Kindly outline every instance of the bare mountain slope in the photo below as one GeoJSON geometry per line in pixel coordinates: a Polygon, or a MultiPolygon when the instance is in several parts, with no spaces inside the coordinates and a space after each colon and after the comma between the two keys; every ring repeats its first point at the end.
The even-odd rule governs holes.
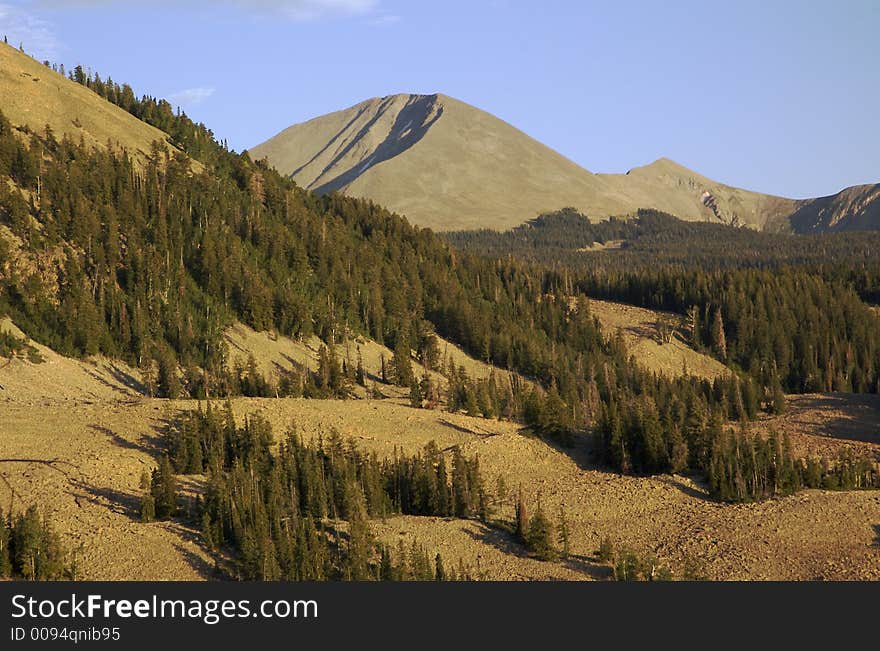
{"type": "Polygon", "coordinates": [[[87,144],[103,147],[110,143],[125,149],[136,158],[146,155],[154,141],[167,142],[167,134],[139,120],[124,110],[108,102],[87,88],[66,78],[21,52],[0,42],[0,109],[14,126],[24,126],[42,134],[47,124],[59,139],[66,134],[78,142],[82,137],[87,144]]]}
{"type": "Polygon", "coordinates": [[[793,231],[800,233],[852,230],[874,230],[880,228],[880,184],[853,186],[845,189],[834,195],[809,200],[802,202],[789,220],[793,231]]]}
{"type": "Polygon", "coordinates": [[[265,157],[283,173],[290,174],[300,185],[319,192],[342,190],[351,195],[368,197],[408,216],[414,223],[442,230],[479,226],[510,227],[544,210],[581,203],[584,198],[601,193],[602,180],[497,118],[443,95],[398,95],[367,101],[343,111],[294,126],[250,152],[255,159],[265,157]]]}
{"type": "Polygon", "coordinates": [[[794,210],[795,201],[740,190],[711,181],[665,158],[625,174],[593,174],[492,115],[444,95],[401,95],[370,99],[353,107],[293,126],[250,151],[254,158],[266,158],[283,173],[291,175],[300,185],[320,193],[339,189],[350,195],[370,198],[408,216],[414,223],[440,230],[512,227],[540,213],[570,205],[595,218],[631,213],[642,207],[656,208],[690,220],[721,220],[759,227],[794,210]]]}
{"type": "MultiPolygon", "coordinates": [[[[763,229],[783,220],[795,210],[799,202],[790,199],[748,191],[722,184],[698,174],[667,158],[661,158],[651,164],[636,168],[623,175],[617,174],[599,175],[608,180],[619,194],[627,197],[631,212],[639,208],[655,208],[687,220],[704,220],[763,229]]],[[[598,215],[604,217],[615,213],[600,210],[598,215]]]]}

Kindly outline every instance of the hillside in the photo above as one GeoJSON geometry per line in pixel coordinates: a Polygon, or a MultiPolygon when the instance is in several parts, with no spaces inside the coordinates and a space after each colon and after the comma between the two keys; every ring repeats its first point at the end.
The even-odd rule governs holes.
{"type": "MultiPolygon", "coordinates": [[[[701,483],[682,476],[630,477],[610,473],[590,462],[583,449],[565,452],[529,435],[514,424],[437,411],[412,409],[392,400],[234,399],[236,416],[262,412],[280,433],[294,422],[310,438],[337,429],[361,448],[389,458],[398,450],[414,452],[432,439],[447,452],[458,446],[469,455],[478,453],[492,491],[502,477],[509,494],[498,506],[498,517],[512,518],[512,493],[521,484],[531,505],[540,497],[549,514],[564,506],[571,529],[571,558],[554,563],[536,560],[503,529],[471,520],[396,515],[370,522],[378,538],[393,546],[414,540],[438,552],[452,565],[461,560],[493,580],[540,579],[590,580],[607,578],[611,570],[597,561],[596,552],[604,537],[643,553],[652,552],[679,575],[687,562],[696,561],[712,579],[847,580],[880,578],[874,528],[880,521],[880,503],[876,491],[836,492],[813,490],[776,500],[754,504],[723,505],[709,499],[701,483]]],[[[138,521],[139,475],[156,464],[160,432],[168,420],[200,405],[195,401],[172,401],[147,398],[116,400],[109,393],[90,402],[71,402],[59,397],[35,403],[13,399],[0,404],[0,502],[5,510],[36,500],[49,513],[68,548],[78,550],[79,578],[94,580],[194,580],[216,578],[212,560],[195,525],[184,517],[147,524],[138,521]]],[[[796,444],[836,448],[836,436],[848,440],[853,425],[875,430],[880,418],[877,403],[835,394],[795,401],[783,420],[768,419],[766,427],[801,425],[796,444]],[[821,400],[834,401],[834,413],[821,409],[821,400]]],[[[177,478],[188,499],[204,485],[200,475],[177,478]]],[[[29,372],[24,361],[0,373],[2,384],[29,372]]],[[[66,374],[59,380],[75,392],[79,380],[66,374]]],[[[875,440],[859,444],[876,455],[880,447],[875,440]]]]}
{"type": "Polygon", "coordinates": [[[651,371],[670,377],[675,377],[688,374],[710,380],[727,375],[731,372],[720,362],[707,354],[698,352],[685,343],[686,331],[682,318],[678,315],[651,310],[609,301],[590,300],[590,314],[598,318],[604,331],[610,335],[620,332],[628,351],[638,364],[651,371]],[[672,332],[668,341],[663,341],[660,335],[660,323],[666,323],[672,332]]]}
{"type": "Polygon", "coordinates": [[[82,137],[87,146],[105,147],[108,143],[126,150],[134,157],[141,158],[148,154],[154,141],[167,142],[167,134],[139,120],[124,110],[106,101],[87,88],[66,78],[9,45],[0,43],[0,108],[14,126],[25,127],[42,134],[47,124],[59,140],[65,134],[78,143],[82,137]]]}
{"type": "Polygon", "coordinates": [[[270,163],[304,187],[320,193],[340,189],[352,196],[366,196],[408,217],[415,224],[444,231],[479,226],[502,228],[510,227],[539,212],[565,205],[581,205],[585,198],[602,193],[602,180],[495,117],[445,95],[399,95],[372,99],[347,109],[290,128],[249,152],[256,159],[267,157],[270,163]]]}
{"type": "MultiPolygon", "coordinates": [[[[768,440],[739,437],[733,425],[783,411],[786,391],[871,391],[880,386],[880,329],[853,290],[806,270],[763,269],[717,274],[692,264],[658,279],[653,259],[645,256],[638,278],[614,272],[612,261],[631,254],[633,220],[586,225],[616,236],[582,238],[578,248],[605,242],[607,251],[569,251],[584,267],[475,256],[371,202],[334,193],[318,196],[214,139],[212,132],[148,95],[125,109],[161,127],[204,167],[193,171],[190,158],[150,156],[140,163],[125,151],[18,129],[5,117],[5,94],[0,106],[0,318],[0,441],[0,504],[13,513],[32,503],[42,504],[71,548],[83,543],[81,571],[90,578],[209,578],[228,552],[235,578],[281,578],[241,546],[256,519],[242,518],[243,531],[228,516],[275,494],[292,526],[272,529],[285,550],[299,549],[327,569],[284,578],[356,578],[355,532],[367,483],[324,483],[371,474],[368,514],[379,538],[416,537],[454,563],[460,557],[490,578],[597,578],[608,574],[593,561],[602,536],[655,553],[679,569],[692,553],[706,559],[715,578],[877,577],[877,559],[864,544],[879,517],[875,493],[790,493],[805,486],[850,489],[880,486],[875,466],[830,458],[809,485],[786,449],[787,477],[772,477],[768,440]],[[503,527],[510,522],[512,507],[509,490],[521,485],[530,505],[571,509],[573,556],[563,564],[541,565],[503,527]],[[168,454],[175,466],[155,475],[180,482],[182,500],[171,496],[157,522],[139,523],[142,473],[168,454]],[[746,371],[733,375],[676,340],[661,345],[649,341],[657,319],[680,321],[691,307],[693,344],[746,371]],[[183,413],[203,406],[206,395],[232,406],[239,423],[173,426],[183,413]],[[303,454],[302,491],[279,491],[269,472],[290,462],[292,445],[303,454]],[[437,368],[451,356],[456,370],[439,382],[421,381],[417,358],[437,368]],[[350,524],[347,570],[323,554],[350,524]],[[267,491],[228,492],[232,510],[216,511],[228,487],[249,476],[267,491]],[[337,451],[334,429],[377,457],[367,460],[337,451]],[[389,491],[419,489],[439,499],[420,508],[389,491]],[[719,470],[728,467],[755,481],[734,494],[719,470]],[[655,312],[588,301],[600,296],[665,311],[655,312]],[[357,345],[364,361],[360,388],[351,388],[357,345]],[[204,494],[209,526],[198,522],[194,496],[204,494]],[[440,448],[406,461],[395,450],[413,454],[433,439],[440,448]],[[814,522],[848,522],[809,539],[814,522]],[[306,548],[291,537],[299,527],[319,545],[306,548]],[[497,491],[500,524],[489,517],[489,495],[497,491]],[[775,558],[777,549],[800,551],[797,564],[775,558]],[[337,341],[347,370],[322,347],[337,341]],[[303,436],[275,446],[293,423],[303,436]],[[756,538],[753,530],[768,520],[777,532],[756,538]],[[251,356],[267,378],[243,368],[251,356]],[[799,350],[823,351],[804,365],[799,350]],[[309,495],[326,495],[328,503],[304,504],[309,495]],[[843,549],[848,567],[830,569],[843,549]],[[441,486],[460,496],[439,502],[441,486]],[[398,473],[377,460],[394,456],[398,473]],[[758,359],[781,375],[762,374],[758,359]]],[[[429,100],[387,109],[399,125],[398,148],[376,140],[365,171],[400,162],[439,134],[441,121],[458,110],[446,97],[441,107],[429,100]]],[[[101,85],[89,74],[97,109],[112,112],[120,86],[101,85]]],[[[463,139],[507,157],[507,126],[488,125],[496,140],[463,139]]],[[[570,164],[522,136],[519,144],[564,173],[570,164]]],[[[671,187],[686,172],[663,160],[656,169],[671,187]]],[[[668,218],[682,229],[722,228],[668,218]]],[[[258,556],[269,561],[271,548],[260,535],[258,556]]],[[[586,176],[613,194],[612,179],[586,176]]],[[[846,403],[827,411],[849,417],[846,403]]]]}
{"type": "MultiPolygon", "coordinates": [[[[294,423],[311,441],[336,429],[361,448],[387,458],[417,451],[432,439],[449,455],[454,448],[479,456],[494,494],[500,478],[509,490],[497,503],[497,518],[513,518],[513,493],[521,484],[530,505],[540,498],[549,514],[565,508],[571,531],[571,557],[557,562],[537,561],[503,528],[473,520],[398,515],[370,522],[378,539],[392,546],[416,542],[441,553],[448,563],[464,562],[489,580],[549,579],[588,580],[609,578],[610,570],[595,554],[605,536],[642,553],[652,552],[679,576],[687,563],[695,562],[713,579],[878,579],[880,560],[874,550],[874,528],[880,520],[880,504],[876,491],[847,492],[809,491],[769,502],[725,506],[709,499],[701,483],[682,476],[630,477],[612,474],[595,465],[584,447],[566,451],[548,445],[515,424],[404,406],[401,400],[324,400],[235,398],[233,404],[237,418],[262,413],[279,433],[294,423]]],[[[0,450],[0,505],[7,509],[37,500],[51,516],[68,549],[77,550],[80,578],[95,580],[194,580],[216,578],[211,557],[194,525],[186,517],[146,524],[138,522],[139,475],[155,465],[161,430],[169,420],[201,403],[145,398],[119,381],[137,375],[126,367],[69,359],[31,341],[44,361],[0,360],[0,450]]],[[[762,418],[756,427],[791,432],[795,446],[809,454],[833,454],[845,448],[880,457],[880,443],[875,435],[880,418],[880,405],[874,396],[827,394],[793,397],[786,415],[762,418]]],[[[185,501],[204,488],[202,476],[179,476],[185,501]]],[[[22,336],[12,323],[4,319],[2,330],[22,336]]]]}
{"type": "Polygon", "coordinates": [[[792,229],[798,233],[810,233],[830,231],[875,230],[880,226],[880,184],[854,186],[845,189],[834,195],[803,201],[789,219],[792,229]]]}
{"type": "Polygon", "coordinates": [[[711,180],[665,158],[622,174],[593,174],[490,114],[445,95],[400,95],[370,99],[355,106],[292,126],[249,151],[255,159],[264,158],[303,187],[321,193],[336,191],[373,200],[407,216],[411,222],[440,231],[486,228],[505,230],[550,210],[573,206],[594,219],[634,213],[639,208],[655,208],[688,220],[752,226],[759,229],[788,230],[790,217],[793,230],[821,229],[876,229],[876,190],[854,188],[824,199],[798,201],[742,190],[711,180]]]}

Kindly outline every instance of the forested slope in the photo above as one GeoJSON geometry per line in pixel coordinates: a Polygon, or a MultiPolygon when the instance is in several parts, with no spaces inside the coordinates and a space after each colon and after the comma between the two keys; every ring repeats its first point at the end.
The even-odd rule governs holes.
{"type": "MultiPolygon", "coordinates": [[[[589,283],[616,278],[613,267],[597,269],[598,279],[527,260],[487,258],[457,251],[446,241],[369,202],[331,194],[319,197],[303,190],[262,163],[228,150],[208,129],[149,96],[136,100],[116,86],[83,75],[77,81],[169,134],[185,155],[157,142],[141,165],[125,149],[93,147],[47,130],[22,129],[0,116],[0,311],[8,314],[29,336],[65,354],[116,356],[155,374],[160,395],[214,396],[229,390],[225,375],[223,330],[236,320],[291,337],[318,336],[330,345],[352,334],[364,334],[394,349],[393,381],[418,389],[407,360],[429,357],[434,330],[477,358],[535,379],[540,387],[486,384],[477,392],[452,390],[452,408],[524,420],[539,432],[567,444],[576,435],[597,429],[605,445],[606,459],[621,470],[643,472],[690,469],[707,472],[723,450],[713,443],[722,435],[718,423],[754,418],[760,408],[779,409],[781,385],[802,379],[777,361],[711,382],[688,376],[675,379],[657,377],[631,364],[621,339],[604,335],[585,300],[570,301],[577,288],[591,293],[589,283]],[[194,170],[188,155],[205,166],[194,170]]],[[[859,327],[828,342],[835,364],[843,354],[852,366],[847,381],[873,388],[877,382],[875,335],[859,327]]],[[[717,302],[727,288],[724,278],[688,286],[707,290],[701,308],[709,343],[723,360],[719,337],[728,333],[733,356],[745,349],[723,323],[716,326],[717,302]]],[[[804,284],[782,279],[779,289],[793,288],[787,302],[796,305],[804,284]]],[[[820,284],[813,293],[822,300],[851,300],[846,295],[824,292],[820,284]]],[[[798,346],[797,330],[785,330],[780,347],[798,346]]],[[[843,324],[858,324],[844,309],[843,324]]],[[[327,360],[326,378],[334,375],[332,360],[327,360]]]]}

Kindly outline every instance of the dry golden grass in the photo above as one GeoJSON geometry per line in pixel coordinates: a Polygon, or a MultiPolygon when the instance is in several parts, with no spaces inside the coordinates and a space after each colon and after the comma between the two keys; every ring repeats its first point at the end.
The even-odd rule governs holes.
{"type": "MultiPolygon", "coordinates": [[[[297,340],[270,332],[258,332],[241,323],[236,323],[225,331],[228,354],[227,358],[230,369],[237,364],[245,365],[252,354],[260,374],[276,380],[280,373],[296,369],[317,370],[320,348],[325,344],[315,335],[307,340],[297,340]]],[[[360,353],[368,382],[380,382],[382,359],[389,363],[394,353],[390,349],[372,340],[359,336],[336,345],[338,359],[355,368],[360,353]]],[[[470,357],[457,345],[438,337],[439,348],[443,367],[451,359],[457,367],[463,367],[471,378],[486,379],[493,371],[502,375],[507,373],[470,357]]],[[[410,389],[381,385],[381,391],[387,395],[397,397],[408,395],[410,389]]],[[[435,371],[430,371],[431,378],[442,386],[446,384],[446,377],[435,371]]],[[[426,368],[413,359],[414,373],[418,376],[425,374],[426,368]]],[[[355,387],[354,391],[363,397],[367,394],[355,387]]]]}
{"type": "MultiPolygon", "coordinates": [[[[57,354],[49,348],[29,340],[30,344],[37,349],[44,362],[34,364],[20,357],[13,359],[0,359],[0,404],[29,405],[40,405],[103,403],[134,399],[140,396],[141,380],[139,373],[121,362],[98,357],[85,361],[74,360],[57,354]]],[[[0,332],[9,332],[18,337],[25,336],[8,318],[0,317],[0,332]]]]}
{"type": "Polygon", "coordinates": [[[722,363],[707,355],[697,352],[685,343],[684,328],[681,316],[609,301],[589,300],[590,312],[598,318],[606,334],[621,333],[630,354],[638,364],[647,369],[669,377],[675,377],[687,374],[709,379],[724,375],[730,372],[722,363]],[[676,330],[671,341],[662,344],[658,333],[657,322],[662,319],[675,325],[676,330]]]}
{"type": "Polygon", "coordinates": [[[265,157],[283,174],[290,174],[301,186],[321,192],[339,189],[352,196],[367,197],[406,216],[412,223],[439,231],[482,228],[505,230],[545,212],[573,205],[593,219],[634,213],[638,208],[656,208],[689,220],[718,220],[702,201],[703,192],[710,191],[725,221],[736,215],[740,222],[759,228],[791,214],[798,204],[794,201],[738,189],[708,179],[665,158],[623,174],[593,174],[491,114],[444,95],[399,95],[369,99],[353,107],[292,126],[249,151],[255,159],[265,157]]]}
{"type": "MultiPolygon", "coordinates": [[[[680,476],[624,477],[601,470],[592,463],[586,442],[570,450],[557,449],[513,424],[405,406],[405,399],[365,400],[241,399],[232,400],[237,416],[260,411],[273,423],[277,437],[293,425],[311,439],[335,429],[354,439],[359,448],[390,456],[397,449],[413,453],[432,440],[449,453],[458,445],[466,455],[478,454],[488,486],[495,497],[496,518],[512,520],[514,492],[521,486],[530,509],[540,500],[551,517],[563,509],[571,530],[571,559],[550,563],[534,560],[500,527],[436,518],[393,517],[373,525],[378,538],[390,543],[417,541],[455,565],[460,560],[484,577],[503,580],[556,578],[588,580],[607,577],[608,569],[597,562],[596,552],[603,538],[655,555],[677,573],[692,558],[703,564],[709,577],[720,579],[880,579],[875,527],[880,526],[880,493],[806,491],[792,497],[749,505],[722,505],[709,500],[701,483],[680,476]],[[507,489],[501,500],[497,488],[500,477],[507,489]]],[[[0,360],[0,504],[17,508],[36,502],[49,511],[68,545],[83,545],[80,558],[82,577],[94,579],[194,579],[211,577],[211,564],[194,531],[182,521],[144,525],[135,520],[140,472],[155,465],[157,438],[166,420],[199,405],[193,401],[149,400],[117,387],[109,368],[55,357],[51,388],[34,388],[33,384],[49,383],[49,375],[32,375],[40,365],[18,360],[9,365],[0,360]]],[[[848,445],[853,421],[871,436],[880,420],[876,401],[844,396],[809,396],[793,399],[788,414],[760,425],[791,428],[828,446],[848,445]]],[[[201,478],[182,478],[190,493],[199,490],[201,478]]],[[[865,439],[858,444],[876,452],[879,442],[865,439]]]]}
{"type": "Polygon", "coordinates": [[[779,434],[788,434],[799,456],[836,458],[841,451],[848,450],[856,456],[873,457],[880,462],[880,396],[872,394],[831,393],[792,395],[787,397],[787,411],[781,416],[761,418],[755,426],[759,431],[768,432],[772,429],[779,434]]]}
{"type": "Polygon", "coordinates": [[[13,125],[25,126],[42,135],[47,124],[59,139],[66,134],[77,143],[82,138],[87,145],[104,148],[108,144],[126,149],[133,157],[143,159],[149,152],[154,141],[167,142],[167,134],[139,120],[122,109],[108,102],[90,90],[64,77],[8,45],[0,43],[0,108],[13,125]]]}

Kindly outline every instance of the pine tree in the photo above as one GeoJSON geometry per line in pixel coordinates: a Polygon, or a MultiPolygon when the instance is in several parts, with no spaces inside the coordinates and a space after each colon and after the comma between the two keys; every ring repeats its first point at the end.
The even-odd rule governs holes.
{"type": "Polygon", "coordinates": [[[558,539],[557,541],[563,557],[566,558],[570,555],[570,534],[567,521],[565,514],[564,507],[560,504],[557,529],[558,539]]]}
{"type": "Polygon", "coordinates": [[[209,512],[205,511],[202,515],[201,522],[201,527],[200,527],[202,536],[209,551],[214,552],[216,548],[216,542],[215,540],[213,523],[209,512]]]}
{"type": "Polygon", "coordinates": [[[700,319],[699,314],[699,310],[696,305],[692,305],[687,311],[687,323],[691,346],[696,350],[700,350],[702,348],[700,319]]]}
{"type": "Polygon", "coordinates": [[[781,385],[778,380],[774,380],[772,388],[772,392],[770,406],[770,413],[777,415],[785,414],[786,408],[786,397],[781,385]]]}
{"type": "Polygon", "coordinates": [[[141,497],[140,514],[140,520],[145,523],[153,522],[156,518],[155,505],[155,499],[151,493],[147,492],[141,497]]]}
{"type": "Polygon", "coordinates": [[[613,561],[615,556],[615,552],[613,543],[610,538],[606,536],[601,540],[598,556],[600,562],[609,563],[613,561]]]}
{"type": "Polygon", "coordinates": [[[380,581],[390,581],[397,580],[397,574],[393,566],[390,553],[387,545],[382,545],[380,551],[380,559],[378,576],[380,581]]]}
{"type": "Polygon", "coordinates": [[[42,536],[40,529],[40,520],[38,512],[35,506],[30,506],[25,513],[19,515],[15,522],[12,532],[12,547],[14,551],[13,562],[19,574],[27,580],[37,580],[39,576],[40,545],[42,536]]]}
{"type": "Polygon", "coordinates": [[[159,519],[174,516],[177,511],[178,503],[177,488],[172,466],[167,455],[163,455],[157,468],[153,471],[151,483],[151,495],[155,503],[155,516],[159,519]]]}
{"type": "Polygon", "coordinates": [[[159,396],[171,399],[176,399],[180,397],[182,392],[182,387],[178,375],[178,370],[177,363],[171,351],[165,347],[159,348],[157,361],[158,365],[157,382],[157,388],[159,396]]]}
{"type": "Polygon", "coordinates": [[[358,347],[357,358],[357,367],[355,375],[357,384],[363,387],[366,387],[366,378],[360,347],[358,347]]]}
{"type": "Polygon", "coordinates": [[[460,448],[456,447],[453,454],[452,477],[452,485],[453,511],[456,517],[463,518],[469,518],[473,516],[474,512],[473,496],[469,482],[467,462],[461,452],[460,448]]]}
{"type": "Polygon", "coordinates": [[[527,547],[541,560],[555,560],[558,555],[555,546],[555,538],[553,525],[545,515],[539,500],[535,513],[529,522],[526,540],[527,547]]]}
{"type": "Polygon", "coordinates": [[[415,408],[421,408],[422,406],[423,397],[421,389],[419,383],[413,382],[410,387],[410,405],[415,408]]]}
{"type": "Polygon", "coordinates": [[[517,538],[524,542],[526,541],[528,529],[528,518],[522,488],[520,485],[517,497],[517,501],[515,507],[515,531],[517,538]]]}
{"type": "Polygon", "coordinates": [[[391,363],[395,384],[406,387],[412,385],[414,378],[411,362],[411,355],[408,337],[405,332],[398,334],[391,363]]]}
{"type": "Polygon", "coordinates": [[[715,310],[710,333],[710,340],[713,351],[720,360],[727,361],[727,344],[720,306],[715,310]]]}
{"type": "Polygon", "coordinates": [[[435,557],[434,570],[435,581],[447,581],[447,574],[444,567],[441,556],[438,552],[435,557]]]}
{"type": "Polygon", "coordinates": [[[634,552],[628,549],[622,549],[618,555],[618,559],[614,569],[614,576],[617,581],[638,581],[640,577],[640,563],[638,558],[634,552]]]}

